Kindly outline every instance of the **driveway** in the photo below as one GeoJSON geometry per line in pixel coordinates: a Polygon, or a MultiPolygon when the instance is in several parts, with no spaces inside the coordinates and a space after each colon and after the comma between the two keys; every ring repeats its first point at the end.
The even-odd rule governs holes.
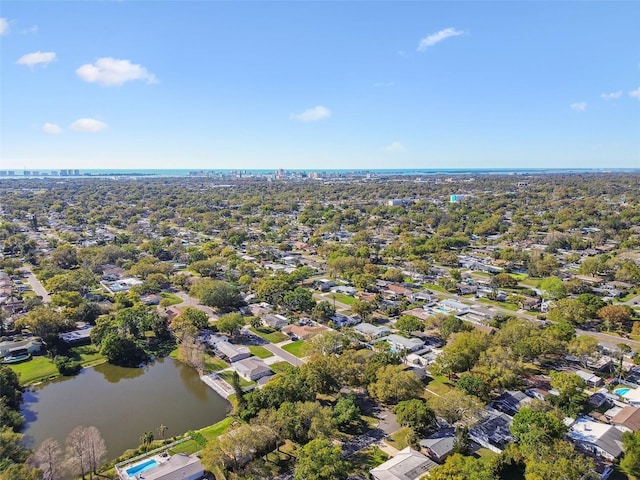
{"type": "Polygon", "coordinates": [[[34,292],[41,298],[44,303],[48,303],[52,300],[50,296],[42,284],[35,276],[29,267],[24,267],[23,269],[26,274],[26,278],[28,282],[31,286],[34,292]]]}
{"type": "Polygon", "coordinates": [[[266,343],[262,346],[274,354],[278,356],[292,365],[298,367],[303,366],[305,362],[301,359],[290,353],[275,345],[271,343],[266,343]]]}
{"type": "Polygon", "coordinates": [[[176,291],[175,295],[182,299],[183,303],[178,306],[183,307],[189,306],[205,312],[209,317],[218,318],[219,316],[213,309],[207,306],[200,304],[198,299],[190,296],[186,293],[182,291],[176,291]]]}

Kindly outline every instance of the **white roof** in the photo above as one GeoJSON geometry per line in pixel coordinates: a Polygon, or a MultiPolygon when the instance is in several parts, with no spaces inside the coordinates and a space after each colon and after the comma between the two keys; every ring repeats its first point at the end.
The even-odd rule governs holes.
{"type": "Polygon", "coordinates": [[[376,480],[417,480],[427,473],[431,469],[437,465],[429,458],[419,452],[408,447],[397,453],[394,457],[369,471],[376,480]]]}

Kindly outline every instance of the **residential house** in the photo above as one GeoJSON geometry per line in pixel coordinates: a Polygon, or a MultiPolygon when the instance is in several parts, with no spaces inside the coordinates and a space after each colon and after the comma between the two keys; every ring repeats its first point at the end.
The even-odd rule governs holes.
{"type": "Polygon", "coordinates": [[[23,352],[32,353],[38,353],[41,349],[43,344],[39,337],[32,337],[22,340],[0,342],[0,358],[23,352]]]}
{"type": "Polygon", "coordinates": [[[603,379],[592,373],[582,370],[576,370],[574,373],[584,380],[589,387],[597,387],[603,383],[603,379]]]}
{"type": "Polygon", "coordinates": [[[362,323],[355,326],[353,330],[364,336],[367,340],[371,340],[387,335],[391,333],[387,327],[383,326],[377,326],[372,324],[366,323],[362,323]]]}
{"type": "Polygon", "coordinates": [[[415,309],[406,310],[401,313],[404,315],[411,315],[416,317],[424,321],[430,318],[432,315],[429,311],[424,308],[413,308],[415,309]]]}
{"type": "Polygon", "coordinates": [[[336,327],[341,328],[347,326],[351,326],[356,325],[361,322],[360,317],[356,316],[348,316],[340,313],[336,313],[331,319],[336,327]]]}
{"type": "Polygon", "coordinates": [[[542,301],[540,297],[524,297],[520,303],[521,308],[527,311],[541,310],[540,309],[542,301]]]}
{"type": "Polygon", "coordinates": [[[217,352],[225,357],[231,362],[236,362],[243,359],[250,357],[251,353],[247,347],[240,345],[236,345],[232,344],[227,341],[223,341],[216,344],[215,349],[217,352]]]}
{"type": "Polygon", "coordinates": [[[513,416],[524,406],[533,400],[531,397],[520,391],[505,391],[495,400],[491,402],[490,407],[498,411],[505,413],[511,416],[513,416]]]}
{"type": "Polygon", "coordinates": [[[404,287],[400,285],[393,284],[389,284],[386,288],[386,293],[394,297],[408,297],[413,293],[411,289],[404,287]]]}
{"type": "Polygon", "coordinates": [[[439,302],[438,306],[448,312],[453,312],[460,313],[469,310],[469,306],[461,302],[451,299],[446,299],[439,302]]]}
{"type": "Polygon", "coordinates": [[[289,324],[289,320],[285,317],[279,314],[267,314],[262,317],[261,321],[264,326],[272,328],[278,330],[280,330],[289,324]]]}
{"type": "Polygon", "coordinates": [[[611,423],[615,425],[620,429],[624,431],[633,432],[640,430],[640,408],[632,406],[625,406],[615,415],[610,419],[611,423]]]}
{"type": "Polygon", "coordinates": [[[590,417],[584,416],[580,416],[571,426],[567,436],[575,445],[608,460],[612,461],[621,456],[623,452],[622,433],[623,431],[613,426],[594,421],[590,417]]]}
{"type": "Polygon", "coordinates": [[[403,337],[399,335],[395,334],[391,334],[386,337],[380,338],[379,341],[386,341],[390,345],[392,352],[414,352],[419,350],[423,348],[425,344],[423,340],[414,337],[410,338],[403,337]]]}
{"type": "Polygon", "coordinates": [[[204,477],[205,471],[200,459],[195,455],[177,454],[171,456],[167,461],[159,463],[157,466],[149,469],[137,474],[136,479],[139,480],[198,480],[204,477]]]}
{"type": "Polygon", "coordinates": [[[67,343],[72,344],[88,343],[91,341],[90,334],[94,327],[89,325],[87,325],[84,327],[71,332],[61,333],[58,335],[60,339],[67,343]]]}
{"type": "Polygon", "coordinates": [[[320,325],[316,326],[308,325],[288,325],[282,329],[282,332],[292,337],[304,340],[308,339],[320,333],[322,333],[328,330],[328,328],[324,326],[320,325]]]}
{"type": "Polygon", "coordinates": [[[453,452],[455,443],[455,428],[444,428],[426,438],[420,440],[419,444],[423,453],[427,455],[435,461],[441,463],[453,452]]]}
{"type": "Polygon", "coordinates": [[[512,417],[504,413],[497,413],[489,412],[489,415],[483,420],[474,426],[469,432],[469,438],[484,447],[496,453],[500,453],[506,446],[514,441],[510,431],[510,427],[512,423],[512,417]]]}
{"type": "Polygon", "coordinates": [[[428,471],[438,465],[435,462],[426,456],[410,447],[406,447],[389,460],[370,470],[371,478],[375,480],[418,480],[428,473],[428,471]]]}
{"type": "Polygon", "coordinates": [[[261,360],[255,357],[249,357],[232,363],[232,365],[238,374],[247,380],[255,381],[263,377],[268,376],[273,374],[272,370],[261,360]]]}

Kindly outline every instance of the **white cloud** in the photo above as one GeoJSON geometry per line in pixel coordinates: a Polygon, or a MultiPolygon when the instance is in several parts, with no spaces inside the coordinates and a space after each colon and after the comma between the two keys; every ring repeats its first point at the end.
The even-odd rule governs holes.
{"type": "Polygon", "coordinates": [[[601,94],[601,98],[605,99],[606,100],[617,99],[621,97],[623,93],[622,90],[620,90],[615,92],[605,93],[601,94]]]}
{"type": "Polygon", "coordinates": [[[82,118],[73,122],[70,127],[72,130],[80,132],[97,132],[105,129],[109,126],[107,124],[98,120],[90,118],[82,118]]]}
{"type": "Polygon", "coordinates": [[[41,64],[45,66],[56,59],[56,52],[38,52],[26,54],[19,58],[16,63],[21,65],[25,65],[31,67],[41,64]]]}
{"type": "Polygon", "coordinates": [[[399,142],[395,141],[389,145],[384,149],[385,153],[392,154],[405,152],[406,151],[406,147],[399,142]]]}
{"type": "Polygon", "coordinates": [[[76,70],[76,74],[83,80],[90,83],[97,83],[104,86],[119,86],[129,81],[142,80],[149,84],[157,82],[156,76],[148,71],[142,66],[137,64],[133,64],[128,60],[120,59],[116,59],[109,57],[99,58],[94,64],[86,64],[81,66],[76,70]]]}
{"type": "Polygon", "coordinates": [[[310,108],[298,114],[294,113],[290,113],[290,118],[297,121],[304,122],[312,122],[322,120],[330,117],[332,113],[329,109],[323,106],[315,106],[317,107],[310,108]]]}
{"type": "Polygon", "coordinates": [[[394,86],[394,82],[377,82],[379,83],[374,83],[374,85],[373,86],[377,88],[388,88],[394,86]]]}
{"type": "Polygon", "coordinates": [[[10,29],[9,23],[7,19],[3,17],[0,17],[0,36],[5,35],[9,33],[10,29]]]}
{"type": "Polygon", "coordinates": [[[34,25],[26,29],[21,30],[19,33],[24,35],[29,34],[34,34],[38,32],[38,26],[36,25],[34,25]]]}
{"type": "Polygon", "coordinates": [[[446,28],[428,36],[420,40],[419,44],[417,48],[418,51],[424,51],[428,48],[433,46],[447,38],[455,36],[463,35],[465,33],[462,31],[456,30],[453,28],[446,28]]]}
{"type": "Polygon", "coordinates": [[[44,123],[41,127],[41,131],[44,133],[49,134],[59,134],[63,131],[61,127],[60,127],[56,124],[46,122],[48,123],[44,123]]]}
{"type": "Polygon", "coordinates": [[[631,97],[640,99],[640,87],[636,88],[638,89],[629,92],[629,94],[631,97]]]}
{"type": "Polygon", "coordinates": [[[570,106],[571,109],[577,112],[583,112],[585,111],[587,107],[587,103],[585,102],[575,102],[574,104],[573,102],[570,106]]]}

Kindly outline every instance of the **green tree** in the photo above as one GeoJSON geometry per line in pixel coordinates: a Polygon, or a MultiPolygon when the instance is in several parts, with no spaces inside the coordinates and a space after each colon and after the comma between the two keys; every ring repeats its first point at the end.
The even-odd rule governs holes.
{"type": "Polygon", "coordinates": [[[480,377],[476,375],[468,373],[464,373],[459,376],[458,380],[455,387],[464,392],[465,394],[474,396],[480,398],[485,398],[488,392],[488,387],[485,381],[480,377]]]}
{"type": "Polygon", "coordinates": [[[280,305],[285,295],[291,288],[290,283],[279,277],[268,277],[260,280],[256,287],[256,294],[261,300],[274,305],[280,305]]]}
{"type": "Polygon", "coordinates": [[[459,423],[469,425],[476,421],[480,416],[484,409],[483,404],[475,397],[454,389],[447,392],[440,396],[431,397],[428,402],[429,406],[434,410],[438,417],[443,418],[448,424],[453,425],[459,423]]]}
{"type": "Polygon", "coordinates": [[[314,307],[312,313],[312,318],[317,321],[327,321],[331,319],[336,314],[336,310],[334,306],[330,303],[326,301],[319,301],[314,307]]]}
{"type": "Polygon", "coordinates": [[[411,315],[402,315],[397,321],[395,327],[401,332],[408,335],[412,332],[423,331],[425,327],[424,323],[416,317],[411,315]]]}
{"type": "Polygon", "coordinates": [[[243,305],[243,302],[240,296],[239,290],[234,286],[226,282],[218,280],[204,279],[194,285],[191,289],[191,294],[198,298],[202,304],[215,308],[222,312],[229,312],[243,305]]]}
{"type": "Polygon", "coordinates": [[[582,365],[586,368],[587,364],[591,357],[595,355],[599,351],[597,338],[585,335],[578,336],[569,343],[567,347],[568,352],[580,358],[582,365]]]}
{"type": "Polygon", "coordinates": [[[106,357],[110,363],[126,366],[136,366],[145,361],[147,357],[143,349],[139,346],[137,342],[128,337],[120,335],[111,331],[102,339],[100,353],[106,357]]]}
{"type": "Polygon", "coordinates": [[[491,286],[494,288],[508,288],[512,289],[516,287],[518,283],[516,279],[507,273],[500,273],[491,278],[491,286]]]}
{"type": "Polygon", "coordinates": [[[226,333],[232,336],[236,336],[240,331],[240,330],[245,323],[244,319],[241,314],[237,313],[229,313],[220,317],[216,324],[217,327],[220,332],[226,333]]]}
{"type": "Polygon", "coordinates": [[[589,313],[589,309],[583,303],[576,299],[570,298],[564,298],[554,302],[549,310],[548,319],[554,322],[565,322],[576,325],[582,324],[588,319],[589,313]]]}
{"type": "Polygon", "coordinates": [[[445,341],[454,333],[473,330],[473,327],[466,322],[452,315],[450,315],[443,319],[440,328],[440,335],[445,341]]]}
{"type": "Polygon", "coordinates": [[[423,399],[412,399],[399,402],[394,408],[394,412],[400,425],[411,427],[413,431],[419,435],[427,435],[433,429],[436,424],[436,417],[434,412],[423,399]]]}
{"type": "Polygon", "coordinates": [[[563,283],[561,279],[557,277],[549,277],[542,280],[540,284],[540,288],[543,292],[545,299],[556,300],[566,297],[566,288],[563,283]]]}
{"type": "Polygon", "coordinates": [[[140,438],[140,443],[142,447],[143,447],[145,452],[148,451],[149,448],[154,440],[154,436],[153,432],[147,431],[142,434],[140,438]]]}
{"type": "Polygon", "coordinates": [[[312,296],[311,291],[303,287],[296,287],[295,290],[285,293],[282,301],[282,305],[289,310],[296,312],[302,312],[311,313],[315,307],[316,303],[312,296]]]}
{"type": "Polygon", "coordinates": [[[320,438],[313,440],[304,446],[300,451],[297,464],[295,469],[294,480],[333,480],[344,477],[348,470],[347,463],[341,459],[342,452],[341,447],[333,444],[328,440],[320,438]]]}
{"type": "Polygon", "coordinates": [[[628,475],[634,478],[640,477],[640,431],[634,432],[624,432],[622,436],[624,453],[624,456],[620,462],[620,469],[628,475]]]}
{"type": "Polygon", "coordinates": [[[513,436],[526,451],[532,451],[538,448],[540,445],[549,443],[554,439],[560,439],[566,432],[566,427],[554,414],[535,411],[529,408],[521,408],[519,412],[514,416],[510,429],[513,436]]]}
{"type": "Polygon", "coordinates": [[[446,459],[445,463],[435,467],[429,471],[429,480],[498,480],[501,478],[496,471],[494,464],[482,458],[478,459],[456,453],[446,459]]]}
{"type": "Polygon", "coordinates": [[[375,382],[371,383],[368,388],[370,395],[377,400],[383,403],[395,403],[420,396],[424,388],[422,384],[412,372],[406,371],[404,365],[388,365],[377,369],[375,382]]]}
{"type": "Polygon", "coordinates": [[[352,394],[340,397],[333,408],[333,416],[338,427],[347,429],[356,425],[360,424],[362,412],[358,404],[357,404],[355,395],[352,394]]]}
{"type": "Polygon", "coordinates": [[[368,319],[371,314],[375,311],[376,307],[374,303],[368,301],[356,299],[351,305],[351,309],[354,313],[358,315],[364,320],[368,319]]]}
{"type": "Polygon", "coordinates": [[[488,339],[487,335],[476,330],[466,332],[460,332],[452,335],[447,345],[436,359],[434,366],[435,371],[444,374],[448,374],[469,371],[477,362],[481,354],[487,347],[488,343],[488,339]]]}

